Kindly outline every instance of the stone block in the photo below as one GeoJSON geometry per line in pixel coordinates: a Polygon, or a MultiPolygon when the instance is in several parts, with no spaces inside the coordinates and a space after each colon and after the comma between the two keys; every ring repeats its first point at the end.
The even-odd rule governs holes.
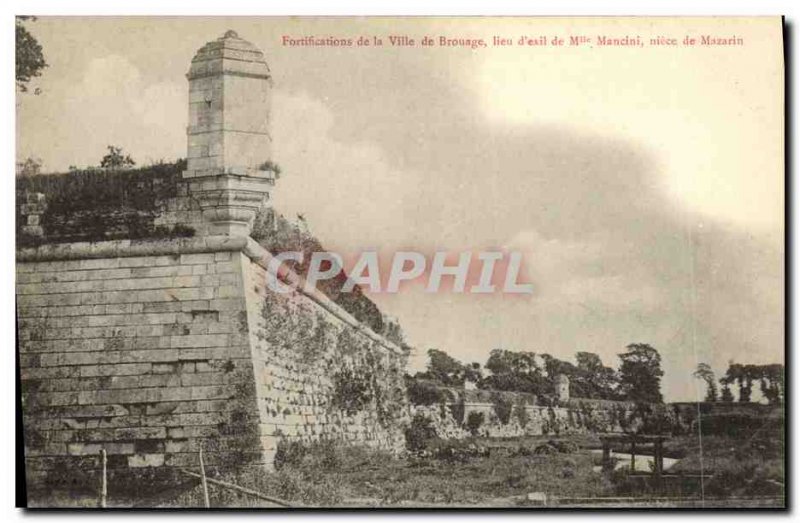
{"type": "Polygon", "coordinates": [[[99,454],[104,445],[97,443],[70,443],[66,446],[67,450],[67,454],[75,456],[90,455],[99,454]]]}
{"type": "Polygon", "coordinates": [[[180,440],[167,440],[165,443],[165,453],[176,453],[185,452],[189,451],[191,447],[188,439],[184,439],[180,440]]]}
{"type": "Polygon", "coordinates": [[[132,468],[155,467],[164,465],[165,459],[164,454],[136,454],[128,457],[128,466],[132,468]]]}
{"type": "Polygon", "coordinates": [[[204,253],[202,254],[184,254],[180,256],[180,265],[206,264],[214,263],[214,253],[204,253]]]}

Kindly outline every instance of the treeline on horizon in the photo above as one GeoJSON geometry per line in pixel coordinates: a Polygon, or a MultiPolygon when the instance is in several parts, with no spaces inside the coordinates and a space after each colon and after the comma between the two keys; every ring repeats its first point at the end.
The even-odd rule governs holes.
{"type": "MultiPolygon", "coordinates": [[[[591,352],[576,352],[575,363],[557,358],[549,354],[501,349],[493,349],[484,365],[474,362],[465,364],[439,349],[429,349],[426,370],[407,377],[408,393],[426,403],[424,396],[434,394],[429,385],[460,388],[470,381],[477,389],[528,393],[543,397],[552,397],[555,393],[557,375],[569,377],[570,397],[602,400],[662,403],[661,382],[664,373],[661,367],[661,354],[647,343],[631,343],[625,352],[618,354],[620,361],[618,369],[605,365],[599,355],[591,352]]],[[[722,385],[722,392],[718,394],[714,374],[706,363],[701,363],[692,376],[707,382],[709,389],[705,401],[738,402],[747,403],[752,401],[752,387],[758,381],[763,397],[771,404],[782,404],[784,391],[784,369],[782,364],[756,365],[744,365],[731,362],[725,375],[718,380],[722,385]],[[731,387],[738,384],[738,394],[735,399],[731,387]]]]}
{"type": "Polygon", "coordinates": [[[752,402],[753,385],[758,382],[761,394],[768,403],[775,405],[783,403],[785,394],[785,373],[783,364],[741,364],[730,361],[725,374],[717,380],[713,371],[707,363],[700,363],[693,374],[694,377],[705,382],[707,387],[705,402],[730,402],[737,401],[743,403],[752,402]],[[735,385],[737,389],[737,395],[735,400],[732,389],[735,385]],[[721,384],[721,391],[717,388],[717,383],[721,384]]]}

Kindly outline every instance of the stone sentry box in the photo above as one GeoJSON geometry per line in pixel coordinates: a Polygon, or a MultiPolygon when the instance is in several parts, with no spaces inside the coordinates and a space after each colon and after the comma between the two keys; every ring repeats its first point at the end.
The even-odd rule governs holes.
{"type": "MultiPolygon", "coordinates": [[[[264,279],[272,255],[249,236],[256,211],[267,205],[275,173],[260,168],[270,159],[269,114],[269,71],[260,51],[230,31],[199,50],[188,75],[190,87],[187,170],[183,173],[183,194],[195,217],[186,223],[196,229],[195,237],[67,243],[47,242],[17,251],[16,282],[19,353],[27,485],[32,489],[99,471],[101,449],[107,451],[110,470],[133,473],[197,466],[198,451],[203,449],[209,469],[234,472],[270,470],[280,437],[309,441],[326,437],[388,449],[400,449],[403,439],[399,423],[387,424],[369,406],[356,414],[332,408],[333,383],[330,378],[272,349],[270,341],[282,336],[276,322],[265,321],[264,301],[269,298],[264,279]]],[[[320,292],[303,290],[301,278],[290,272],[285,281],[295,289],[288,297],[317,322],[323,320],[336,332],[348,331],[367,346],[401,384],[406,355],[400,348],[369,330],[320,292]]],[[[337,345],[330,340],[321,343],[319,357],[335,361],[337,345]]],[[[399,412],[405,409],[402,397],[394,407],[399,412]]]]}
{"type": "Polygon", "coordinates": [[[275,173],[268,168],[271,164],[270,103],[272,84],[270,73],[262,52],[231,30],[221,37],[204,45],[193,58],[187,77],[189,84],[189,124],[187,128],[187,168],[183,175],[188,182],[189,192],[199,201],[205,222],[210,223],[210,234],[248,234],[256,212],[264,203],[275,180],[275,173]]]}
{"type": "Polygon", "coordinates": [[[219,39],[209,42],[198,51],[192,61],[187,77],[189,84],[189,110],[187,176],[200,176],[215,175],[223,173],[265,175],[259,167],[271,158],[270,113],[270,103],[272,84],[269,68],[262,52],[250,43],[242,39],[233,31],[228,31],[219,39]]]}

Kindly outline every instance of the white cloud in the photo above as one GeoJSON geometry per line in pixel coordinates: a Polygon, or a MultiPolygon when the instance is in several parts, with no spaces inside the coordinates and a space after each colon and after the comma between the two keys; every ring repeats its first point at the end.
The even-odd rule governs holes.
{"type": "Polygon", "coordinates": [[[519,233],[506,243],[505,249],[522,252],[526,270],[536,290],[535,307],[543,304],[578,305],[596,310],[614,310],[633,307],[641,311],[647,311],[659,305],[664,298],[663,293],[652,283],[631,272],[620,273],[618,269],[603,269],[609,255],[608,246],[597,239],[578,241],[544,238],[536,230],[526,230],[519,233]]]}
{"type": "Polygon", "coordinates": [[[783,153],[781,81],[769,79],[781,75],[780,53],[766,47],[774,40],[751,38],[748,46],[737,50],[737,60],[731,60],[731,49],[607,49],[575,50],[570,48],[533,50],[527,57],[499,52],[485,54],[477,90],[484,113],[491,121],[514,125],[548,125],[617,136],[644,144],[659,161],[662,191],[687,209],[757,231],[780,229],[783,218],[783,153]]]}
{"type": "Polygon", "coordinates": [[[370,143],[344,143],[336,139],[336,124],[333,115],[324,102],[303,93],[288,93],[277,90],[273,97],[273,128],[275,156],[284,173],[277,183],[273,199],[275,207],[291,218],[298,212],[305,215],[315,233],[330,247],[357,252],[366,248],[392,246],[409,240],[416,228],[409,226],[408,221],[415,218],[407,212],[419,198],[419,188],[415,182],[418,174],[401,171],[391,166],[379,147],[370,143]]]}

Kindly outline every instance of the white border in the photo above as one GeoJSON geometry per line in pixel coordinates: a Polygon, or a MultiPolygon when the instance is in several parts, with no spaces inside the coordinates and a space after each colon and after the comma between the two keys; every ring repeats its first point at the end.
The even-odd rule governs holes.
{"type": "MultiPolygon", "coordinates": [[[[7,344],[0,417],[7,429],[0,435],[3,451],[0,455],[0,484],[2,515],[4,521],[21,519],[26,514],[14,508],[15,474],[15,456],[13,422],[15,416],[14,315],[14,145],[15,129],[11,109],[14,105],[15,95],[13,77],[14,14],[61,15],[375,15],[438,15],[442,16],[505,15],[573,16],[582,15],[785,15],[794,26],[794,43],[788,53],[796,59],[795,47],[800,34],[800,3],[796,0],[727,1],[701,0],[644,1],[640,0],[562,0],[558,2],[522,2],[509,0],[441,2],[406,0],[402,2],[297,0],[280,4],[242,0],[206,1],[140,0],[123,3],[106,0],[89,0],[78,3],[55,0],[11,0],[0,5],[0,41],[3,49],[0,82],[5,119],[0,127],[0,154],[5,173],[0,179],[0,193],[6,201],[0,208],[0,223],[3,231],[4,255],[0,259],[0,333],[7,344]]],[[[239,517],[267,519],[272,521],[301,518],[311,520],[375,517],[390,519],[410,516],[422,520],[466,518],[474,520],[500,517],[572,520],[590,518],[681,518],[685,520],[731,517],[726,513],[689,514],[678,512],[668,515],[661,513],[588,513],[546,514],[510,512],[502,513],[432,513],[396,514],[362,512],[358,514],[335,513],[294,516],[283,514],[235,514],[239,517]]],[[[196,513],[127,513],[126,518],[166,521],[176,517],[207,517],[196,513]]],[[[83,512],[38,514],[37,519],[82,518],[93,515],[83,512]]],[[[796,129],[788,144],[797,163],[796,129]]],[[[792,447],[790,470],[797,471],[797,449],[792,447]]],[[[796,476],[790,475],[792,482],[791,500],[796,503],[796,476]]],[[[791,394],[791,420],[797,415],[795,396],[791,394]]],[[[788,373],[793,378],[797,375],[796,356],[788,373]]],[[[797,326],[800,312],[795,308],[790,322],[797,326]]],[[[793,82],[792,100],[797,108],[797,83],[793,82]]],[[[761,518],[765,515],[740,512],[745,518],[761,518]]],[[[792,272],[796,277],[799,262],[795,256],[792,272]]],[[[798,228],[795,219],[791,226],[794,241],[798,228]]],[[[207,516],[216,519],[228,514],[214,513],[207,516]]],[[[791,199],[798,189],[795,182],[791,199]]],[[[792,382],[791,391],[797,388],[792,382]]]]}

